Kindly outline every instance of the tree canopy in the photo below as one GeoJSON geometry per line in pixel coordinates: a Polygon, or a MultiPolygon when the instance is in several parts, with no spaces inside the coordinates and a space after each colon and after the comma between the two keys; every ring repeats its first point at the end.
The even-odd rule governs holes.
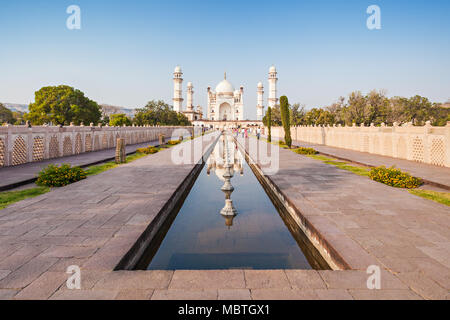
{"type": "MultiPolygon", "coordinates": [[[[281,126],[282,124],[281,117],[280,106],[279,105],[275,105],[275,106],[271,108],[271,126],[281,126]]],[[[268,121],[267,112],[266,114],[262,120],[265,126],[268,126],[268,121]]]]}
{"type": "Polygon", "coordinates": [[[109,125],[112,126],[121,126],[125,125],[126,126],[130,126],[132,123],[130,119],[124,114],[112,114],[109,118],[109,125]]]}
{"type": "MultiPolygon", "coordinates": [[[[377,126],[382,124],[391,125],[395,122],[399,124],[410,122],[419,126],[424,125],[426,121],[430,120],[433,126],[444,126],[450,119],[450,108],[447,108],[438,103],[432,103],[425,97],[417,95],[409,98],[401,97],[396,97],[388,98],[383,91],[378,91],[374,90],[365,95],[358,91],[353,92],[349,94],[348,98],[340,97],[336,103],[324,108],[313,108],[308,111],[298,103],[290,106],[290,119],[291,125],[331,125],[338,124],[350,126],[354,124],[359,125],[363,124],[368,126],[372,123],[377,126]]],[[[272,125],[282,125],[278,117],[279,108],[277,105],[272,111],[272,125]]],[[[267,127],[267,120],[265,116],[263,122],[267,127]]]]}
{"type": "Polygon", "coordinates": [[[15,121],[15,119],[13,115],[13,112],[7,108],[1,103],[0,104],[0,125],[4,123],[6,123],[13,124],[15,121]]]}
{"type": "Polygon", "coordinates": [[[134,122],[138,125],[160,125],[183,126],[190,126],[191,124],[187,117],[182,114],[172,110],[172,107],[167,104],[161,100],[152,100],[143,108],[137,110],[134,118],[134,122]]]}
{"type": "Polygon", "coordinates": [[[100,108],[96,102],[89,99],[79,90],[69,86],[63,85],[58,86],[50,86],[42,88],[35,93],[35,102],[29,105],[29,112],[26,117],[35,125],[40,125],[51,122],[57,125],[69,125],[72,121],[76,126],[83,122],[87,124],[91,123],[96,123],[100,120],[101,116],[100,108]]]}

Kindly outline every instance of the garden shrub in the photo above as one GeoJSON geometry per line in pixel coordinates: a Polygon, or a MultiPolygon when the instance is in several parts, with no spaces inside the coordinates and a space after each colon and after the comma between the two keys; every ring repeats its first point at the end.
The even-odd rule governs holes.
{"type": "Polygon", "coordinates": [[[176,145],[180,143],[182,141],[173,140],[171,140],[166,143],[169,145],[176,145]]]}
{"type": "Polygon", "coordinates": [[[157,153],[159,150],[159,149],[153,146],[147,146],[149,147],[141,148],[140,148],[136,150],[138,153],[151,154],[157,153]]]}
{"type": "Polygon", "coordinates": [[[300,147],[294,150],[293,151],[298,154],[309,155],[314,155],[319,153],[315,150],[316,149],[311,148],[300,147]]]}
{"type": "Polygon", "coordinates": [[[36,184],[40,186],[55,187],[61,187],[81,180],[86,178],[87,174],[82,168],[78,167],[72,167],[68,164],[63,164],[59,167],[55,165],[51,164],[39,172],[36,184]]]}
{"type": "Polygon", "coordinates": [[[382,166],[380,167],[372,168],[369,174],[369,176],[372,180],[386,184],[394,187],[411,189],[416,188],[422,185],[423,183],[421,179],[411,176],[411,175],[393,167],[389,168],[382,166]]]}

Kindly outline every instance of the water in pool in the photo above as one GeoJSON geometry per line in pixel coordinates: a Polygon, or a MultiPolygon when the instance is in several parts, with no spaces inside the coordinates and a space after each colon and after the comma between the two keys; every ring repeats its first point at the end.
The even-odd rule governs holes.
{"type": "Polygon", "coordinates": [[[139,268],[157,270],[198,269],[312,269],[311,264],[315,263],[311,257],[307,258],[300,248],[303,240],[293,236],[299,232],[292,222],[286,221],[286,217],[282,218],[254,174],[237,148],[232,136],[222,135],[219,140],[173,222],[160,244],[154,244],[149,254],[141,260],[139,268]],[[289,232],[288,225],[293,232],[289,232]]]}

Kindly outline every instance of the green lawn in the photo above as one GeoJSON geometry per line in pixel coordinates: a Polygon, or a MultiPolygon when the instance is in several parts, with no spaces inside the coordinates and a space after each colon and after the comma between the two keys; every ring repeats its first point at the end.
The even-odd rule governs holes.
{"type": "MultiPolygon", "coordinates": [[[[84,171],[86,171],[88,176],[96,175],[103,172],[114,168],[120,165],[121,164],[116,164],[116,163],[112,161],[110,162],[109,162],[89,167],[84,171]]],[[[148,155],[141,153],[135,153],[126,157],[126,163],[129,163],[136,160],[144,157],[148,155]]]]}
{"type": "Polygon", "coordinates": [[[450,206],[450,192],[440,192],[428,190],[419,189],[415,189],[409,191],[411,194],[440,203],[445,205],[450,206]]]}
{"type": "Polygon", "coordinates": [[[119,165],[114,162],[108,162],[106,163],[105,163],[89,167],[86,169],[85,170],[88,176],[96,175],[103,172],[116,167],[119,165]]]}
{"type": "Polygon", "coordinates": [[[146,156],[147,156],[146,154],[142,153],[136,153],[132,154],[126,157],[126,161],[127,163],[137,160],[146,156]]]}
{"type": "MultiPolygon", "coordinates": [[[[16,191],[0,192],[0,210],[5,208],[9,205],[19,201],[24,200],[28,198],[32,198],[50,191],[50,188],[46,187],[33,187],[33,188],[16,191]]],[[[116,167],[120,165],[113,162],[109,162],[93,166],[86,169],[85,170],[88,176],[92,176],[103,172],[116,167]]],[[[146,154],[139,153],[135,153],[126,157],[127,163],[128,163],[146,156],[146,154]]]]}
{"type": "Polygon", "coordinates": [[[365,167],[357,166],[350,165],[349,163],[326,157],[322,155],[307,155],[307,156],[316,160],[319,160],[327,164],[333,165],[341,169],[349,171],[361,176],[369,176],[370,169],[365,167]]]}
{"type": "Polygon", "coordinates": [[[33,188],[16,191],[14,191],[0,192],[0,210],[6,208],[7,206],[19,201],[29,198],[32,198],[48,192],[50,191],[50,188],[46,187],[35,187],[33,188]]]}

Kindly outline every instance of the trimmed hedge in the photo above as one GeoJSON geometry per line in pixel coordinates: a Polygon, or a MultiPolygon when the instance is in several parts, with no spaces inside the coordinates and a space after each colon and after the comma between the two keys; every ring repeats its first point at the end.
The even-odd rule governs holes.
{"type": "Polygon", "coordinates": [[[420,179],[412,176],[408,173],[403,172],[400,170],[393,167],[389,168],[382,166],[380,167],[372,168],[369,174],[369,176],[372,180],[383,183],[390,186],[400,188],[404,188],[411,189],[416,188],[422,185],[423,181],[420,179]]]}
{"type": "Polygon", "coordinates": [[[149,146],[145,148],[139,148],[136,150],[138,153],[151,154],[157,153],[159,150],[159,149],[153,146],[149,146]]]}
{"type": "Polygon", "coordinates": [[[51,164],[39,172],[36,184],[40,186],[55,187],[61,187],[81,180],[87,178],[87,173],[82,168],[78,167],[72,167],[68,164],[63,164],[59,167],[55,165],[51,164]]]}
{"type": "Polygon", "coordinates": [[[293,151],[298,154],[307,155],[312,155],[319,154],[317,153],[319,152],[312,148],[308,148],[300,147],[294,150],[293,151]]]}

